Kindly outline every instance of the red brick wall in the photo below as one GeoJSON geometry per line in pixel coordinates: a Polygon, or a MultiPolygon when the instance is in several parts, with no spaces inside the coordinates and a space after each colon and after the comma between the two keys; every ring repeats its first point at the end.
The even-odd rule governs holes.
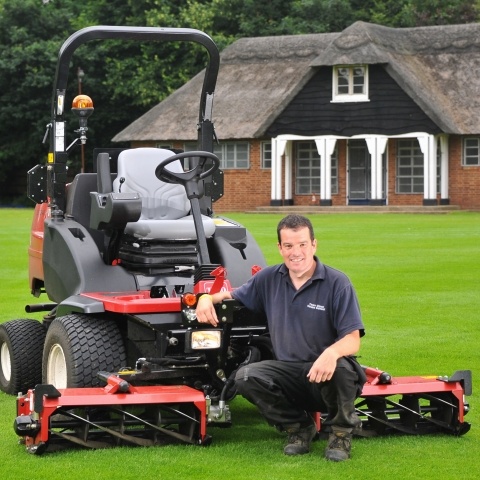
{"type": "Polygon", "coordinates": [[[239,211],[253,210],[258,206],[266,206],[270,205],[271,195],[271,169],[261,169],[261,141],[255,140],[250,142],[250,169],[228,169],[224,170],[224,197],[216,202],[215,201],[214,208],[215,212],[239,211]]]}
{"type": "Polygon", "coordinates": [[[450,204],[455,205],[459,205],[463,209],[480,209],[480,166],[462,166],[462,139],[458,136],[451,136],[449,142],[449,192],[450,204]]]}

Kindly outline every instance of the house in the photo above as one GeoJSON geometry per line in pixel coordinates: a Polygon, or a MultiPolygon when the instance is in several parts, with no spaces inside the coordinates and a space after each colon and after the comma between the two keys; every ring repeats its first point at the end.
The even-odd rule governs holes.
{"type": "MultiPolygon", "coordinates": [[[[216,133],[220,141],[216,148],[224,173],[225,195],[215,205],[216,211],[248,210],[260,206],[309,205],[337,206],[354,205],[425,206],[456,205],[463,209],[480,209],[480,24],[472,24],[396,29],[358,21],[340,33],[314,34],[240,39],[223,50],[213,110],[216,133]]],[[[115,136],[114,141],[128,141],[133,146],[169,146],[187,150],[195,148],[198,101],[203,76],[200,74],[115,136]]]]}

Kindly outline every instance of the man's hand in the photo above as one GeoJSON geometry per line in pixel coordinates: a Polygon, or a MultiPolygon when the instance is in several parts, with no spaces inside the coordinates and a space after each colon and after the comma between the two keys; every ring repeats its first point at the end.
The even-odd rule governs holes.
{"type": "Polygon", "coordinates": [[[204,294],[200,297],[197,304],[196,311],[197,321],[201,323],[209,323],[214,326],[218,326],[218,320],[215,309],[213,305],[213,299],[211,295],[204,294]]]}
{"type": "Polygon", "coordinates": [[[197,304],[196,311],[197,321],[201,323],[208,323],[215,327],[218,325],[218,320],[214,306],[216,304],[221,302],[226,299],[231,299],[232,297],[229,291],[222,291],[211,295],[207,294],[201,295],[199,299],[197,304]]]}
{"type": "Polygon", "coordinates": [[[335,371],[337,364],[337,360],[342,357],[356,354],[360,347],[360,334],[358,330],[356,330],[348,334],[326,349],[324,351],[313,364],[307,375],[307,377],[311,383],[318,383],[328,381],[331,379],[335,371]]]}
{"type": "Polygon", "coordinates": [[[318,383],[328,381],[331,379],[336,369],[338,356],[333,350],[326,349],[317,359],[313,364],[307,376],[310,382],[314,383],[318,383]]]}

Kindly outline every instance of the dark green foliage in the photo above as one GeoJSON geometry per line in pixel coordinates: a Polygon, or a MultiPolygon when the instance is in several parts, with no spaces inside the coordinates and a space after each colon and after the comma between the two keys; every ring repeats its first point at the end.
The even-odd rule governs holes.
{"type": "Polygon", "coordinates": [[[57,53],[62,41],[70,32],[70,18],[74,9],[73,5],[64,9],[63,4],[71,2],[57,2],[57,7],[49,15],[45,15],[45,9],[49,5],[43,5],[41,1],[31,0],[14,0],[5,2],[0,15],[0,93],[0,185],[8,183],[11,173],[19,168],[25,171],[39,161],[46,150],[41,144],[45,127],[49,120],[49,108],[51,96],[52,82],[57,53]]]}
{"type": "MultiPolygon", "coordinates": [[[[44,161],[48,146],[41,143],[50,115],[52,87],[58,50],[64,40],[78,29],[92,25],[125,25],[197,28],[211,35],[221,50],[239,37],[341,31],[359,19],[394,27],[476,22],[479,18],[479,1],[455,0],[272,0],[268,2],[245,0],[88,0],[81,2],[70,0],[0,0],[0,196],[5,204],[25,190],[22,185],[28,169],[44,161]]],[[[204,67],[206,59],[203,48],[182,44],[144,44],[117,41],[93,42],[80,48],[73,58],[67,103],[78,91],[76,73],[79,66],[85,73],[81,90],[94,98],[95,112],[89,123],[88,142],[86,151],[87,169],[91,167],[91,149],[95,146],[120,146],[110,143],[113,136],[179,87],[204,67]]],[[[79,148],[74,148],[70,155],[70,174],[76,173],[80,166],[79,148]]],[[[68,127],[68,143],[74,139],[73,130],[77,128],[76,119],[71,118],[68,127]]]]}

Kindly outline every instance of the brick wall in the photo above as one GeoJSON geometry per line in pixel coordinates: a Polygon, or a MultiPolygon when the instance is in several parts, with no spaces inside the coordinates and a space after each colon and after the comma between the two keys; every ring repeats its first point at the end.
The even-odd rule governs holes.
{"type": "Polygon", "coordinates": [[[271,195],[271,169],[261,169],[261,141],[255,140],[250,142],[250,168],[245,170],[241,169],[228,169],[224,170],[224,197],[216,202],[215,201],[214,208],[215,212],[241,211],[253,210],[258,206],[266,206],[270,205],[271,195]]]}
{"type": "Polygon", "coordinates": [[[449,142],[449,192],[450,204],[455,205],[460,205],[462,209],[473,209],[480,210],[480,166],[462,166],[462,139],[458,136],[451,136],[449,142]]]}

